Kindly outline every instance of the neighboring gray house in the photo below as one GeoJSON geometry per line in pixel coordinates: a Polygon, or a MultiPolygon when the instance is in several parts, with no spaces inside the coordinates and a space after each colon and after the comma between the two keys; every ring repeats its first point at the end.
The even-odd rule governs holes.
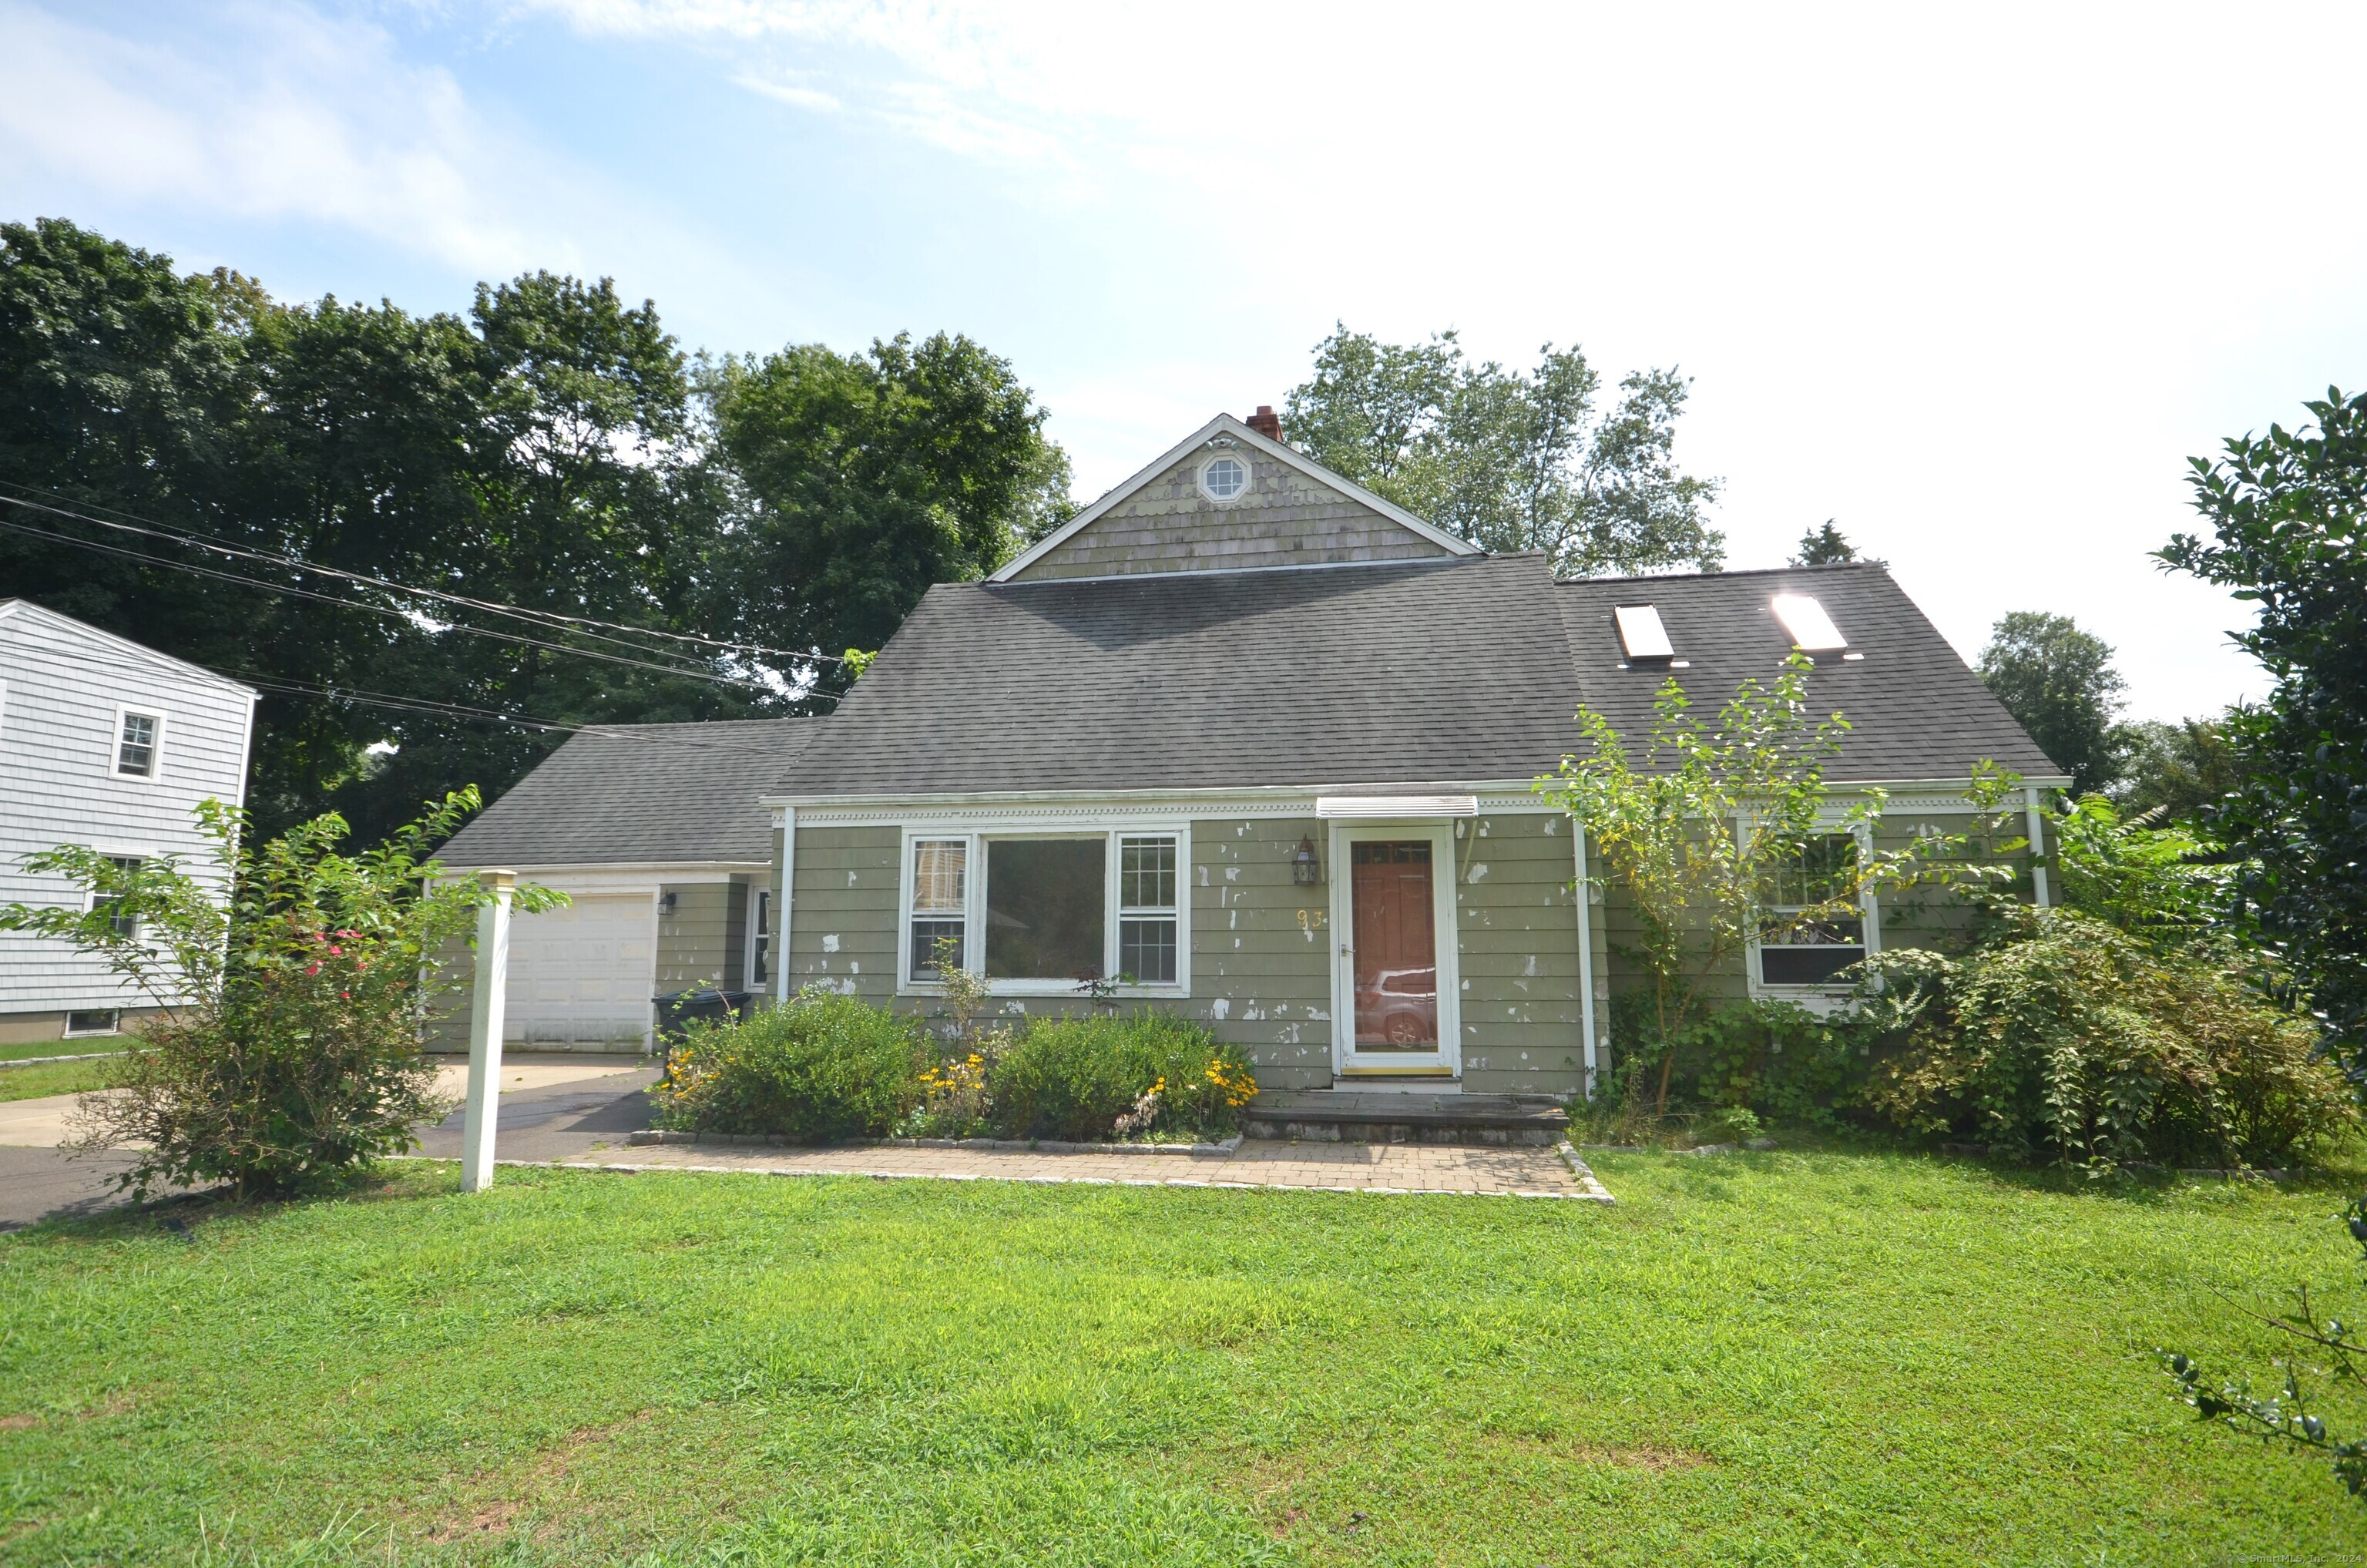
{"type": "MultiPolygon", "coordinates": [[[[447,841],[437,854],[448,871],[501,867],[572,895],[566,908],[516,918],[512,926],[504,1039],[523,1047],[643,1049],[651,1038],[654,995],[689,989],[762,990],[769,983],[772,883],[769,814],[756,798],[804,753],[820,720],[780,720],[602,727],[577,734],[447,841]]],[[[439,1044],[465,1043],[466,999],[438,1029],[439,1044]]]]}
{"type": "MultiPolygon", "coordinates": [[[[23,858],[67,843],[141,861],[177,854],[201,873],[214,868],[215,846],[199,833],[192,812],[208,798],[243,806],[256,691],[214,673],[18,598],[0,600],[0,903],[71,904],[85,896],[61,878],[31,875],[23,858]]],[[[72,945],[28,933],[0,931],[0,1045],[115,1034],[153,1010],[148,1000],[72,945]]]]}
{"type": "MultiPolygon", "coordinates": [[[[2040,789],[2067,783],[1879,565],[1557,583],[1542,555],[1487,556],[1229,415],[1217,417],[985,582],[934,586],[829,719],[831,744],[805,750],[770,782],[782,962],[776,994],[815,983],[916,1009],[934,1007],[940,955],[982,972],[1009,1011],[1075,1008],[1087,978],[1127,976],[1126,1001],[1176,1008],[1244,1047],[1267,1088],[1400,1085],[1568,1095],[1606,1066],[1622,903],[1573,897],[1588,862],[1584,838],[1529,787],[1580,743],[1573,714],[1586,703],[1640,736],[1655,688],[1672,673],[1712,706],[1746,676],[1772,676],[1796,643],[1815,651],[1814,698],[1855,723],[1832,778],[1893,791],[1886,833],[1964,819],[1970,769],[1987,758],[2025,775],[2033,823],[2040,789]]],[[[1883,941],[1883,911],[1869,903],[1858,926],[1750,954],[1731,990],[1823,1001],[1837,970],[1883,941]]]]}

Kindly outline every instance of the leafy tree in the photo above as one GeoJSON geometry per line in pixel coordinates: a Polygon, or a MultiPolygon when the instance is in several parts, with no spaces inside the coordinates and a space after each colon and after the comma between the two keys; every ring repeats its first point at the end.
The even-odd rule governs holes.
{"type": "Polygon", "coordinates": [[[2118,776],[2109,792],[2126,813],[2157,811],[2170,821],[2192,821],[2242,786],[2241,761],[2229,733],[2228,719],[2190,719],[2175,724],[2149,720],[2120,726],[2115,733],[2118,776]]]}
{"type": "MultiPolygon", "coordinates": [[[[279,1196],[320,1188],[376,1156],[412,1146],[417,1125],[445,1113],[420,1038],[436,994],[436,954],[471,934],[476,910],[487,895],[472,879],[439,882],[426,851],[478,803],[473,790],[450,795],[379,847],[351,858],[336,851],[349,829],[333,813],[260,843],[246,814],[208,800],[196,812],[215,850],[212,866],[189,868],[175,856],[126,864],[83,846],[64,846],[27,858],[28,871],[65,876],[88,896],[70,906],[0,904],[0,929],[28,929],[95,952],[160,1009],[117,1066],[111,1094],[85,1102],[85,1149],[137,1148],[139,1158],[118,1182],[136,1191],[227,1180],[243,1196],[279,1196]]],[[[515,906],[527,913],[561,906],[565,896],[547,889],[521,888],[515,906]]]]}
{"type": "Polygon", "coordinates": [[[1852,562],[1862,559],[1859,551],[1845,539],[1830,517],[1818,528],[1808,530],[1802,538],[1797,554],[1792,558],[1792,565],[1815,566],[1852,562]]]}
{"type": "Polygon", "coordinates": [[[2225,732],[2240,762],[2241,782],[2210,812],[2211,827],[2250,868],[2241,886],[2243,915],[2315,1010],[2354,1081],[2367,1085],[2367,394],[2349,398],[2330,387],[2325,399],[2305,404],[2316,426],[2231,438],[2217,461],[2191,459],[2193,500],[2210,532],[2176,535],[2159,557],[2258,606],[2259,619],[2235,640],[2265,665],[2273,684],[2264,703],[2229,714],[2225,732]]]}
{"type": "MultiPolygon", "coordinates": [[[[705,388],[714,414],[718,457],[742,505],[711,566],[723,614],[749,639],[791,649],[879,648],[933,583],[981,577],[1070,516],[1068,458],[1041,430],[1047,414],[1003,360],[965,336],[938,334],[916,343],[907,335],[874,343],[867,353],[841,355],[821,345],[793,346],[771,356],[722,360],[709,369],[705,388]]],[[[840,690],[851,676],[833,671],[823,685],[840,690]]]]}
{"type": "Polygon", "coordinates": [[[556,735],[454,709],[581,724],[742,717],[791,707],[819,661],[674,640],[704,635],[810,651],[879,646],[932,581],[978,574],[1066,515],[1067,460],[1039,431],[1043,416],[1002,361],[963,338],[897,339],[854,358],[813,348],[696,371],[647,302],[632,307],[611,286],[539,272],[481,289],[468,313],[413,316],[391,304],[282,303],[237,273],[183,277],[163,257],[57,221],[0,225],[0,493],[90,516],[148,520],[254,553],[236,557],[0,503],[0,587],[262,687],[249,798],[266,835],[336,808],[367,843],[405,821],[413,802],[471,782],[497,794],[547,754],[556,735]],[[350,573],[479,601],[434,600],[323,574],[350,573]],[[570,627],[532,615],[587,617],[619,629],[570,627]]]}
{"type": "Polygon", "coordinates": [[[1344,476],[1490,551],[1543,550],[1559,574],[1577,575],[1643,572],[1688,565],[1713,572],[1723,562],[1724,536],[1706,522],[1721,482],[1682,474],[1672,459],[1676,426],[1690,383],[1673,370],[1637,370],[1620,381],[1615,406],[1598,408],[1601,377],[1579,349],[1543,348],[1534,371],[1509,370],[1494,361],[1470,362],[1451,330],[1420,345],[1390,345],[1341,325],[1315,348],[1314,374],[1287,396],[1284,428],[1294,444],[1344,476]]]}
{"type": "Polygon", "coordinates": [[[1980,677],[2048,757],[2071,776],[2075,794],[2102,789],[2116,778],[2118,740],[2114,726],[2127,683],[2112,665],[2112,648],[2067,617],[2040,612],[2011,611],[1999,621],[1977,665],[1980,677]]]}
{"type": "MultiPolygon", "coordinates": [[[[1834,857],[1826,851],[1831,838],[1869,834],[1881,816],[1885,796],[1874,790],[1834,814],[1823,773],[1849,726],[1840,712],[1814,718],[1807,701],[1812,661],[1795,653],[1771,686],[1747,677],[1708,726],[1693,712],[1693,700],[1672,676],[1656,696],[1654,727],[1635,755],[1603,715],[1584,707],[1577,716],[1591,753],[1564,757],[1556,775],[1537,779],[1534,787],[1581,825],[1608,885],[1618,887],[1639,932],[1629,954],[1649,983],[1653,1038],[1625,1047],[1632,1068],[1657,1060],[1656,1115],[1665,1113],[1677,1040],[1699,1020],[1707,989],[1758,939],[1782,940],[1798,930],[1862,918],[1863,897],[1937,882],[1993,881],[2002,869],[1965,859],[1963,836],[1920,837],[1905,847],[1834,857]],[[1765,912],[1779,903],[1795,911],[1779,920],[1765,912]],[[1797,896],[1775,897],[1781,878],[1797,896]]],[[[1984,763],[1974,769],[1976,798],[1987,807],[2003,799],[2012,781],[1984,763]]]]}

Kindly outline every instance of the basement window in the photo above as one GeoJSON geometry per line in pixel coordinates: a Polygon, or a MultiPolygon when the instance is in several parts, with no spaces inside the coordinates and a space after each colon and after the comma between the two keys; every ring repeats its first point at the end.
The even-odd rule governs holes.
{"type": "Polygon", "coordinates": [[[120,1032],[120,1009],[72,1010],[66,1014],[63,1033],[65,1037],[110,1036],[120,1032]]]}

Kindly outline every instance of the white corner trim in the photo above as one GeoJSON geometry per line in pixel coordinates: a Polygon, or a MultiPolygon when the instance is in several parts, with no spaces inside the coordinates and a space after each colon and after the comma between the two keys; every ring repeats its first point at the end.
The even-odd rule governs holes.
{"type": "Polygon", "coordinates": [[[1220,415],[1102,496],[1058,529],[1035,544],[986,579],[990,583],[1006,583],[1124,502],[1218,435],[1229,436],[1260,455],[1280,462],[1310,479],[1332,488],[1455,555],[1483,554],[1478,547],[1430,523],[1331,471],[1281,442],[1271,440],[1229,415],[1220,415]]]}

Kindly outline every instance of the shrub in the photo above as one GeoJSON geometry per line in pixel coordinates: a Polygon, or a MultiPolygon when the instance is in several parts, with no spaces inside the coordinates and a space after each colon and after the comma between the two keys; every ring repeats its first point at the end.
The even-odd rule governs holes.
{"type": "MultiPolygon", "coordinates": [[[[334,852],[349,830],[342,817],[325,814],[254,849],[245,814],[209,800],[197,809],[200,827],[215,845],[215,869],[193,874],[176,857],[127,864],[71,846],[26,858],[28,870],[63,874],[88,893],[87,908],[0,906],[0,926],[60,937],[97,954],[164,1009],[117,1065],[117,1094],[84,1101],[82,1148],[139,1148],[137,1163],[116,1180],[142,1197],[158,1187],[229,1181],[242,1196],[284,1196],[325,1187],[377,1156],[412,1146],[414,1127],[447,1113],[420,1046],[441,948],[470,932],[483,893],[473,879],[438,884],[424,846],[447,836],[478,801],[473,788],[451,795],[380,847],[350,858],[334,852]]],[[[521,888],[517,907],[542,910],[564,902],[561,894],[521,888]]]]}
{"type": "Polygon", "coordinates": [[[1999,933],[1960,960],[1908,949],[1882,955],[1868,964],[1885,984],[1874,1004],[1881,1019],[1902,1028],[1906,1049],[1883,1065],[1870,1090],[1871,1104],[1899,1125],[1929,1131],[1970,1131],[1997,1144],[2049,1149],[2067,1162],[2283,1165],[2354,1125],[2358,1114],[2340,1074],[2313,1050],[2318,1034],[2309,1019],[2270,1005],[2240,979],[2200,954],[2158,949],[2114,926],[2072,909],[2006,911],[1999,933]]]}
{"type": "Polygon", "coordinates": [[[928,1051],[922,1028],[912,1019],[821,988],[807,988],[787,1003],[737,1022],[692,1025],[669,1059],[664,1077],[653,1090],[658,1125],[674,1130],[741,1134],[778,1134],[801,1143],[888,1135],[917,1101],[928,1051]]]}
{"type": "Polygon", "coordinates": [[[1238,1108],[1257,1092],[1246,1064],[1237,1049],[1219,1044],[1205,1027],[1167,1014],[1147,1011],[1128,1016],[1037,1019],[1004,1051],[987,1077],[992,1124],[1002,1137],[1091,1141],[1111,1137],[1120,1117],[1129,1118],[1127,1134],[1156,1132],[1222,1137],[1236,1130],[1238,1108]]]}

